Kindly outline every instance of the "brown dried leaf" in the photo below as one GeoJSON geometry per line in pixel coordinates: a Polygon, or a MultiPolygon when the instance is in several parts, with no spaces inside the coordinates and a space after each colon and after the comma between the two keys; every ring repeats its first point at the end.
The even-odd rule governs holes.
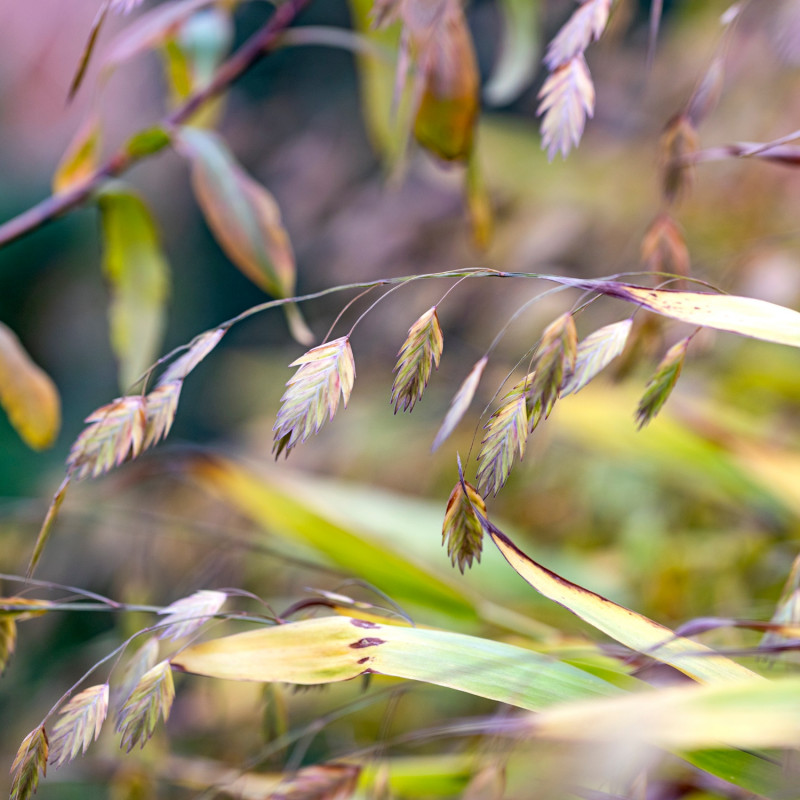
{"type": "Polygon", "coordinates": [[[418,0],[405,0],[403,16],[409,33],[422,87],[421,98],[414,122],[414,135],[421,145],[443,159],[465,161],[472,151],[475,125],[479,109],[479,74],[473,43],[460,2],[456,0],[440,0],[432,12],[418,0]]]}
{"type": "Polygon", "coordinates": [[[449,409],[432,445],[432,451],[437,450],[442,443],[447,439],[461,419],[469,406],[473,398],[481,377],[488,361],[488,357],[484,355],[473,367],[468,375],[462,383],[452,400],[449,409]]]}
{"type": "Polygon", "coordinates": [[[195,338],[187,351],[173,362],[159,378],[158,386],[177,381],[183,381],[196,367],[217,345],[226,332],[225,328],[217,328],[210,331],[206,331],[195,338]]]}
{"type": "Polygon", "coordinates": [[[438,368],[443,347],[443,336],[435,305],[414,322],[410,328],[405,341],[398,354],[398,360],[394,369],[395,377],[392,388],[391,399],[395,406],[395,414],[401,405],[403,411],[412,411],[417,400],[421,399],[434,367],[438,368]]]}
{"type": "Polygon", "coordinates": [[[578,344],[577,349],[574,369],[569,373],[563,383],[560,393],[561,397],[580,391],[602,370],[614,359],[622,353],[624,349],[633,324],[632,319],[627,319],[622,321],[605,326],[590,334],[578,344]]]}
{"type": "Polygon", "coordinates": [[[584,129],[587,116],[591,118],[594,112],[595,100],[594,86],[586,62],[581,54],[555,69],[547,79],[540,90],[539,97],[541,101],[536,113],[543,117],[541,128],[542,132],[542,146],[547,152],[549,161],[553,159],[559,151],[564,159],[572,147],[578,145],[584,129]]]}
{"type": "Polygon", "coordinates": [[[0,322],[0,404],[4,408],[13,427],[29,447],[38,450],[51,446],[59,431],[61,422],[60,399],[55,385],[45,372],[32,361],[13,332],[0,322]]]}
{"type": "Polygon", "coordinates": [[[49,762],[56,767],[74,759],[79,753],[85,753],[91,743],[97,739],[108,711],[109,687],[107,683],[88,688],[72,698],[60,712],[60,716],[51,733],[49,762]]]}
{"type": "Polygon", "coordinates": [[[355,377],[355,367],[349,337],[345,336],[312,349],[288,366],[300,368],[287,383],[287,388],[281,400],[281,407],[273,427],[274,435],[273,451],[277,457],[283,450],[287,453],[301,441],[318,432],[327,418],[332,419],[338,408],[340,391],[345,408],[349,400],[355,377]]]}
{"type": "Polygon", "coordinates": [[[0,675],[2,675],[15,651],[17,637],[16,620],[14,615],[6,613],[0,614],[0,675]]]}
{"type": "Polygon", "coordinates": [[[656,272],[663,272],[687,276],[690,271],[690,256],[680,228],[669,213],[661,213],[651,224],[642,240],[641,249],[641,258],[648,268],[656,272]]]}
{"type": "Polygon", "coordinates": [[[671,347],[667,352],[648,383],[636,413],[637,423],[640,429],[654,418],[663,406],[673,390],[681,371],[691,337],[686,337],[671,347]]]}
{"type": "Polygon", "coordinates": [[[142,451],[154,445],[167,436],[171,428],[176,413],[183,381],[177,380],[166,383],[160,384],[145,397],[145,431],[142,451]]]}
{"type": "Polygon", "coordinates": [[[174,685],[169,661],[164,660],[144,674],[120,710],[118,717],[116,729],[121,735],[121,745],[128,753],[138,743],[142,748],[152,735],[159,718],[163,717],[165,723],[168,718],[174,696],[174,685]]]}
{"type": "Polygon", "coordinates": [[[484,526],[476,512],[476,508],[485,518],[487,514],[484,502],[478,491],[461,477],[448,499],[442,532],[442,542],[445,547],[453,565],[458,567],[463,575],[465,568],[470,568],[474,560],[480,561],[484,531],[484,526]]]}
{"type": "Polygon", "coordinates": [[[554,70],[583,53],[590,43],[599,39],[605,29],[608,19],[611,4],[611,0],[585,0],[573,13],[548,46],[544,61],[550,71],[554,70]]]}
{"type": "Polygon", "coordinates": [[[528,420],[527,395],[535,374],[531,373],[513,387],[502,399],[499,407],[484,427],[486,434],[482,442],[478,457],[479,467],[477,477],[478,486],[484,497],[490,493],[496,495],[507,479],[512,467],[516,453],[523,457],[528,434],[528,420]]]}
{"type": "Polygon", "coordinates": [[[193,633],[218,612],[227,599],[227,593],[218,591],[201,590],[187,597],[177,600],[158,613],[166,618],[160,623],[161,629],[158,634],[158,638],[174,640],[188,636],[193,633]]]}
{"type": "Polygon", "coordinates": [[[565,313],[550,324],[545,330],[536,356],[535,367],[530,380],[527,394],[529,432],[533,431],[541,421],[549,416],[558,398],[560,389],[566,378],[574,372],[577,352],[577,335],[572,314],[565,313]]]}
{"type": "Polygon", "coordinates": [[[89,424],[77,438],[70,451],[67,462],[71,476],[81,479],[88,475],[96,477],[123,463],[126,459],[138,456],[143,447],[146,428],[146,409],[145,398],[139,395],[118,398],[111,403],[101,407],[87,417],[85,421],[89,424]]]}
{"type": "Polygon", "coordinates": [[[49,748],[48,738],[44,726],[40,726],[29,733],[22,742],[11,767],[12,781],[11,785],[10,800],[27,800],[37,791],[39,780],[39,774],[46,775],[46,771],[49,748]]]}
{"type": "Polygon", "coordinates": [[[672,203],[681,198],[690,188],[692,179],[692,167],[689,159],[698,151],[699,141],[695,129],[690,118],[683,113],[674,118],[668,124],[661,138],[660,146],[661,150],[662,190],[664,198],[667,203],[672,203]]]}
{"type": "Polygon", "coordinates": [[[63,192],[87,180],[96,171],[101,141],[101,130],[99,118],[93,113],[81,126],[68,146],[57,167],[53,177],[52,183],[53,193],[63,192]]]}

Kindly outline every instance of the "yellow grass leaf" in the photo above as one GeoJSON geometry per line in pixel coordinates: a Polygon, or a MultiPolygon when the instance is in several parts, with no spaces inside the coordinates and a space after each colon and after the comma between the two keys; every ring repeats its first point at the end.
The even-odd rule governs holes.
{"type": "Polygon", "coordinates": [[[745,667],[694,641],[677,636],[670,629],[591,591],[569,581],[537,563],[518,548],[503,532],[484,518],[483,521],[497,547],[516,572],[540,593],[561,605],[596,628],[627,647],[667,664],[700,682],[759,680],[759,676],[745,667]]]}

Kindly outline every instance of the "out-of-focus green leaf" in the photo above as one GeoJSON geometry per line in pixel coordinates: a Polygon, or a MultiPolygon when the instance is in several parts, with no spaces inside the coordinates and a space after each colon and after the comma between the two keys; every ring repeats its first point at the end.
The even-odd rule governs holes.
{"type": "Polygon", "coordinates": [[[373,541],[346,527],[285,490],[277,474],[267,479],[228,460],[204,457],[191,460],[186,465],[187,473],[261,526],[272,535],[311,546],[330,562],[347,570],[349,574],[370,582],[402,605],[409,604],[431,608],[439,613],[462,619],[476,618],[474,608],[457,583],[448,581],[426,566],[419,565],[402,554],[403,541],[398,541],[395,547],[373,541]]]}
{"type": "Polygon", "coordinates": [[[556,703],[582,698],[615,695],[621,690],[595,676],[532,651],[491,640],[443,631],[377,623],[337,616],[284,624],[214,640],[189,647],[173,658],[172,665],[189,672],[225,679],[317,684],[351,679],[367,672],[432,683],[532,710],[540,710],[556,703]]]}
{"type": "Polygon", "coordinates": [[[112,346],[119,363],[119,380],[123,391],[132,385],[153,361],[160,347],[164,326],[164,315],[169,283],[169,271],[150,212],[142,199],[123,184],[115,182],[106,186],[98,195],[98,204],[101,212],[104,246],[103,266],[111,288],[111,302],[109,311],[112,346]]]}
{"type": "Polygon", "coordinates": [[[579,702],[547,710],[530,721],[533,735],[566,740],[580,740],[644,742],[668,749],[690,750],[725,745],[738,748],[800,747],[800,680],[796,677],[780,677],[769,680],[761,679],[703,686],[695,685],[672,687],[615,698],[579,702]]]}
{"type": "Polygon", "coordinates": [[[53,177],[52,186],[54,193],[60,193],[87,179],[96,169],[101,140],[101,130],[99,118],[95,115],[91,115],[83,124],[69,145],[57,167],[53,177]]]}
{"type": "Polygon", "coordinates": [[[33,362],[14,333],[0,322],[0,402],[14,428],[27,445],[37,450],[51,446],[60,429],[61,419],[60,398],[54,383],[44,371],[33,362]]]}
{"type": "MultiPolygon", "coordinates": [[[[407,97],[401,98],[397,110],[392,108],[395,83],[395,69],[392,60],[383,60],[365,52],[359,52],[356,57],[360,89],[362,113],[371,143],[390,169],[401,160],[406,149],[410,128],[408,118],[407,97]]],[[[393,54],[397,53],[400,36],[399,25],[376,29],[371,24],[372,0],[348,0],[354,28],[377,48],[393,54]]]]}
{"type": "Polygon", "coordinates": [[[132,158],[137,159],[142,158],[156,153],[169,145],[171,141],[170,133],[161,126],[155,126],[138,132],[129,138],[125,144],[125,150],[132,158]]]}
{"type": "Polygon", "coordinates": [[[664,478],[697,496],[740,509],[750,506],[775,513],[800,512],[795,492],[794,499],[787,496],[791,473],[786,473],[781,465],[788,454],[777,453],[772,460],[760,448],[753,451],[754,461],[748,462],[751,450],[739,436],[731,439],[733,453],[726,452],[719,444],[719,428],[710,428],[711,436],[704,436],[699,424],[705,415],[702,409],[691,405],[689,419],[695,418],[696,425],[683,424],[671,414],[669,406],[661,414],[658,425],[637,432],[632,419],[641,391],[640,384],[601,385],[593,383],[561,405],[561,412],[555,423],[557,433],[609,458],[657,469],[664,478]]]}
{"type": "MultiPolygon", "coordinates": [[[[191,94],[208,86],[221,62],[229,50],[233,39],[233,23],[230,13],[222,8],[216,7],[197,11],[180,24],[175,33],[165,40],[162,50],[167,81],[173,106],[178,106],[191,94]]],[[[203,105],[191,118],[190,124],[197,127],[212,127],[218,120],[223,107],[223,96],[203,105]]]]}
{"type": "Polygon", "coordinates": [[[700,644],[676,635],[670,629],[565,579],[537,563],[523,552],[501,531],[489,521],[485,520],[488,531],[499,550],[518,574],[538,591],[571,611],[579,617],[622,644],[666,664],[701,682],[742,681],[749,680],[756,682],[763,680],[756,673],[700,644]]]}
{"type": "MultiPolygon", "coordinates": [[[[225,253],[250,280],[275,297],[290,297],[294,291],[296,277],[294,255],[288,235],[282,223],[280,211],[272,195],[261,185],[244,172],[220,137],[211,132],[185,126],[176,137],[177,150],[190,161],[195,194],[210,228],[225,253]]],[[[305,325],[296,306],[287,306],[287,315],[293,335],[305,345],[313,341],[313,335],[305,325]]]]}
{"type": "Polygon", "coordinates": [[[503,0],[497,5],[502,18],[503,26],[502,39],[498,56],[483,93],[488,103],[498,106],[513,102],[530,84],[538,66],[540,51],[539,0],[503,0]]]}

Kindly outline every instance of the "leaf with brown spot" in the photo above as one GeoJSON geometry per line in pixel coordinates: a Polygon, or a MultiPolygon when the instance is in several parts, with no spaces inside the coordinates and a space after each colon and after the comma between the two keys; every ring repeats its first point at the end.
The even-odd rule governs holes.
{"type": "Polygon", "coordinates": [[[60,397],[54,383],[44,371],[33,362],[14,333],[0,322],[0,403],[6,412],[13,427],[29,447],[40,450],[51,446],[59,432],[61,421],[60,397]]]}
{"type": "Polygon", "coordinates": [[[109,688],[108,683],[87,688],[72,698],[60,711],[61,715],[52,730],[50,738],[50,753],[49,760],[56,768],[73,759],[80,753],[85,753],[91,743],[97,739],[108,711],[109,688]]]}
{"type": "Polygon", "coordinates": [[[488,361],[488,357],[484,356],[475,364],[468,375],[462,383],[452,400],[449,409],[432,445],[432,451],[436,451],[450,435],[462,418],[473,398],[482,375],[488,361]]]}
{"type": "Polygon", "coordinates": [[[27,800],[37,791],[40,773],[45,776],[49,751],[48,739],[44,726],[40,726],[29,733],[22,742],[16,754],[11,769],[12,781],[11,785],[10,800],[27,800]]]}
{"type": "Polygon", "coordinates": [[[786,307],[758,299],[732,295],[652,289],[639,287],[613,281],[568,279],[556,278],[560,282],[589,291],[594,291],[629,302],[670,318],[696,326],[708,327],[762,340],[800,348],[800,312],[786,307]]]}
{"type": "Polygon", "coordinates": [[[395,406],[395,414],[402,405],[402,411],[412,411],[417,400],[421,399],[434,367],[438,369],[443,348],[443,336],[435,305],[414,321],[398,354],[398,360],[394,369],[395,377],[392,388],[391,400],[395,406]]]}
{"type": "Polygon", "coordinates": [[[175,668],[215,678],[264,682],[285,682],[307,685],[325,684],[354,679],[365,671],[443,686],[531,710],[538,710],[566,700],[618,694],[623,690],[597,676],[544,654],[502,642],[440,630],[387,623],[378,624],[370,631],[383,644],[363,649],[354,649],[351,645],[363,637],[363,632],[350,617],[331,616],[269,626],[196,644],[182,650],[171,659],[175,668]],[[370,662],[360,663],[367,656],[370,662]]]}
{"type": "MultiPolygon", "coordinates": [[[[470,568],[474,560],[480,561],[484,531],[483,523],[476,513],[476,508],[485,518],[487,514],[485,505],[478,491],[461,477],[455,486],[448,500],[442,531],[442,542],[445,547],[453,565],[458,567],[463,575],[465,568],[470,568]]],[[[459,472],[461,466],[459,461],[459,472]]]]}
{"type": "Polygon", "coordinates": [[[273,451],[277,457],[283,450],[287,453],[299,443],[319,431],[327,418],[332,420],[338,408],[340,393],[345,407],[350,397],[355,377],[355,367],[349,337],[345,336],[313,348],[288,366],[298,368],[297,372],[287,383],[277,418],[273,427],[274,437],[273,451]]]}

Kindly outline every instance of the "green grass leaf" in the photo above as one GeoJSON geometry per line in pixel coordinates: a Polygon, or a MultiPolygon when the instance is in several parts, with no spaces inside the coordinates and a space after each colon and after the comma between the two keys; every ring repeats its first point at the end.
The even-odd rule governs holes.
{"type": "Polygon", "coordinates": [[[443,631],[377,623],[335,616],[284,624],[214,640],[189,647],[172,658],[172,665],[185,671],[218,678],[267,682],[276,681],[311,685],[352,679],[367,672],[436,684],[531,710],[540,710],[558,702],[582,698],[617,694],[622,690],[578,668],[526,649],[486,639],[443,631]]]}

